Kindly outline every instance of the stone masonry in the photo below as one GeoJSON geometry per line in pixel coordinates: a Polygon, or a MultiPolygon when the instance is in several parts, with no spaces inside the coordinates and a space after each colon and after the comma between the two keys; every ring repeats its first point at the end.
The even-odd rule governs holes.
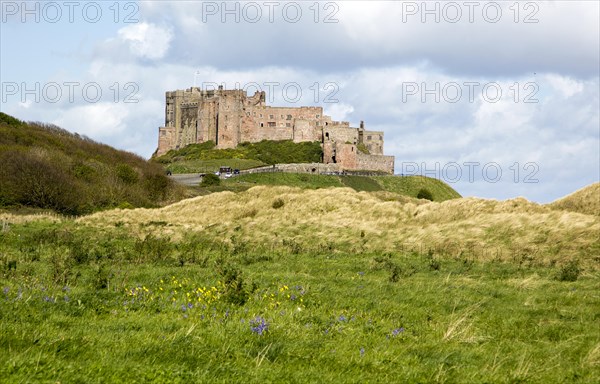
{"type": "Polygon", "coordinates": [[[265,105],[266,95],[264,91],[248,96],[244,90],[225,90],[220,87],[216,90],[202,90],[196,86],[189,89],[166,92],[165,126],[159,128],[158,148],[154,155],[159,156],[173,149],[179,149],[191,144],[213,141],[218,149],[233,148],[244,142],[258,142],[262,140],[291,140],[295,142],[318,141],[323,145],[323,164],[336,164],[340,170],[350,170],[380,171],[394,173],[394,156],[383,156],[383,132],[365,130],[362,121],[359,128],[350,127],[348,122],[332,121],[331,117],[324,115],[322,107],[274,107],[265,105]]]}

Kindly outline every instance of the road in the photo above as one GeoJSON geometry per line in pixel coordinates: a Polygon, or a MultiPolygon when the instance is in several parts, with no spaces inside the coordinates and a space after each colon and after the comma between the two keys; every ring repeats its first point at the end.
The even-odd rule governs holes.
{"type": "Polygon", "coordinates": [[[197,186],[200,182],[200,180],[199,173],[192,173],[188,174],[174,174],[169,177],[179,183],[190,186],[197,186]]]}

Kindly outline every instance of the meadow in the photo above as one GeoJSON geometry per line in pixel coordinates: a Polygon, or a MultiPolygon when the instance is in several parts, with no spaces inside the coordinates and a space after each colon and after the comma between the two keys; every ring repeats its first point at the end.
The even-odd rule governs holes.
{"type": "Polygon", "coordinates": [[[600,265],[598,257],[599,216],[538,205],[519,198],[502,202],[468,198],[432,203],[382,191],[357,192],[349,188],[308,189],[258,186],[239,193],[225,192],[190,199],[159,209],[111,210],[72,220],[54,216],[0,215],[0,373],[3,382],[257,382],[555,383],[562,382],[596,383],[600,381],[600,265]]]}

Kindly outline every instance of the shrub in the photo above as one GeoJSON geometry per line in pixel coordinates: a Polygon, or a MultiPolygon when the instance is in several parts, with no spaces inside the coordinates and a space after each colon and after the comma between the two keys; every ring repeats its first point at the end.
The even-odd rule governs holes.
{"type": "Polygon", "coordinates": [[[221,181],[219,177],[214,174],[210,173],[207,173],[203,178],[200,184],[201,186],[206,187],[212,186],[216,186],[220,185],[221,181]]]}
{"type": "Polygon", "coordinates": [[[578,261],[572,260],[561,268],[556,278],[559,281],[567,281],[571,282],[577,280],[581,272],[578,261]]]}
{"type": "Polygon", "coordinates": [[[284,206],[285,203],[284,202],[281,198],[277,198],[272,204],[272,206],[274,209],[278,209],[284,206]]]}
{"type": "Polygon", "coordinates": [[[130,166],[126,164],[119,164],[116,169],[117,176],[120,180],[126,184],[131,185],[137,183],[139,180],[139,176],[137,172],[130,166]]]}
{"type": "Polygon", "coordinates": [[[433,201],[433,197],[431,192],[427,189],[423,188],[419,190],[417,194],[417,198],[421,199],[425,199],[431,201],[433,201]]]}

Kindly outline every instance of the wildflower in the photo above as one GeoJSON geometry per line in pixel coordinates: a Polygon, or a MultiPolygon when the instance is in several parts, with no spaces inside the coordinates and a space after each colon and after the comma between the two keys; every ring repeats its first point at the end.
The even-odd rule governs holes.
{"type": "Polygon", "coordinates": [[[297,298],[295,294],[292,294],[290,297],[290,299],[293,301],[297,299],[295,298],[297,298]]]}
{"type": "Polygon", "coordinates": [[[392,331],[392,335],[395,337],[396,336],[405,330],[404,327],[400,327],[400,328],[395,329],[392,331]]]}
{"type": "Polygon", "coordinates": [[[188,309],[194,308],[193,307],[192,303],[188,303],[187,308],[188,306],[188,309]]]}
{"type": "Polygon", "coordinates": [[[47,296],[44,296],[43,300],[46,302],[53,303],[55,302],[55,299],[51,297],[47,296]]]}
{"type": "Polygon", "coordinates": [[[3,289],[3,293],[6,295],[8,295],[8,293],[10,289],[9,287],[4,287],[3,289]]]}
{"type": "Polygon", "coordinates": [[[269,325],[263,317],[257,316],[257,317],[249,322],[250,323],[251,331],[256,334],[261,335],[268,330],[269,325]]]}
{"type": "Polygon", "coordinates": [[[365,351],[364,347],[361,347],[360,350],[360,355],[363,356],[365,352],[365,351]]]}
{"type": "Polygon", "coordinates": [[[343,314],[339,316],[338,320],[341,322],[343,322],[347,320],[347,319],[343,314]]]}

